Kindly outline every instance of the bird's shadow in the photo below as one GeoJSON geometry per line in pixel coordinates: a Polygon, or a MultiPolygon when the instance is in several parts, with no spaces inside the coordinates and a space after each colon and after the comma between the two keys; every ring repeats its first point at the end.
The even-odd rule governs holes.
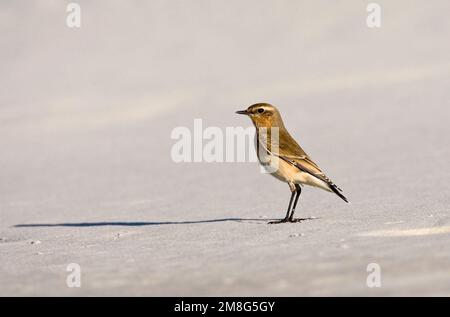
{"type": "MultiPolygon", "coordinates": [[[[48,227],[91,227],[114,226],[127,226],[131,227],[146,226],[173,225],[201,224],[209,223],[224,222],[262,222],[267,223],[268,221],[277,220],[275,219],[268,219],[260,218],[256,219],[246,218],[223,218],[219,219],[196,220],[180,221],[166,221],[144,222],[113,221],[103,222],[84,222],[62,223],[42,223],[20,224],[14,225],[15,228],[48,227]]],[[[318,218],[304,218],[300,220],[312,220],[318,218]]]]}

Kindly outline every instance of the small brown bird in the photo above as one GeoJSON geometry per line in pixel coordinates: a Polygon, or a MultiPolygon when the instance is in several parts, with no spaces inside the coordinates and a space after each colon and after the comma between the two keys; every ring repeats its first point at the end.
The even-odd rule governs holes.
{"type": "Polygon", "coordinates": [[[277,221],[269,222],[271,223],[300,222],[301,219],[295,219],[294,216],[295,209],[301,192],[301,185],[307,185],[317,187],[336,194],[348,204],[347,198],[342,194],[342,190],[333,183],[312,160],[291,136],[285,127],[280,114],[276,107],[267,103],[259,103],[251,106],[244,110],[235,112],[239,114],[249,115],[257,131],[255,143],[259,161],[267,169],[268,166],[276,166],[276,169],[268,170],[273,176],[282,181],[288,183],[292,194],[291,195],[286,215],[284,219],[277,221]]]}

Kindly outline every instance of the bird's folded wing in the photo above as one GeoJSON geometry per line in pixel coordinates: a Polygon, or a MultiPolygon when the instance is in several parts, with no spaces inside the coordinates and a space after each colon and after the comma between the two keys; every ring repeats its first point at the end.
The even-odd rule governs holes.
{"type": "Polygon", "coordinates": [[[286,162],[294,166],[300,170],[326,183],[330,186],[334,187],[340,191],[343,191],[333,183],[322,171],[319,167],[304,151],[295,141],[291,138],[290,142],[278,144],[274,147],[272,144],[270,152],[262,142],[261,144],[267,151],[273,155],[277,156],[286,162]]]}
{"type": "Polygon", "coordinates": [[[309,157],[301,157],[285,156],[280,154],[279,157],[288,163],[298,168],[298,169],[311,175],[326,183],[330,186],[334,186],[337,189],[342,192],[342,189],[336,186],[318,167],[309,157]]]}

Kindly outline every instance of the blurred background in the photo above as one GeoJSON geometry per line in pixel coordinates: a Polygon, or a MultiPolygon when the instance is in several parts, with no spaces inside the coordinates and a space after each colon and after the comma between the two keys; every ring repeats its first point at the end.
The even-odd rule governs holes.
{"type": "Polygon", "coordinates": [[[382,8],[381,28],[369,28],[366,24],[368,1],[353,0],[339,1],[216,1],[77,1],[81,7],[81,28],[66,27],[67,1],[1,1],[0,5],[0,295],[375,295],[450,295],[450,257],[449,174],[450,28],[449,1],[376,1],[382,8]],[[180,125],[193,129],[193,119],[202,118],[204,126],[251,126],[251,121],[233,113],[257,102],[269,102],[278,106],[289,130],[311,156],[345,192],[353,203],[349,206],[330,194],[309,188],[303,191],[297,214],[319,218],[299,224],[273,227],[265,225],[268,219],[283,217],[290,193],[287,186],[259,172],[257,163],[174,163],[171,158],[171,131],[180,125]],[[366,265],[372,262],[381,264],[383,285],[375,290],[366,286],[366,265]],[[82,288],[66,287],[66,265],[79,262],[83,272],[82,288]]]}

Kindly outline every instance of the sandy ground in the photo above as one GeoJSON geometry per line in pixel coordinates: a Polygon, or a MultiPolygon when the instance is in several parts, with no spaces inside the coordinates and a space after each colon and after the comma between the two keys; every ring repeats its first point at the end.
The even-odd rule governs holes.
{"type": "Polygon", "coordinates": [[[450,295],[450,146],[450,41],[449,1],[381,1],[383,16],[381,29],[366,28],[365,1],[242,1],[197,1],[105,2],[82,1],[82,28],[75,30],[65,27],[65,8],[60,1],[10,2],[0,4],[0,149],[0,295],[259,295],[263,296],[338,295],[450,295]],[[202,118],[205,126],[250,126],[249,120],[233,112],[259,100],[277,104],[285,117],[286,126],[353,202],[349,206],[329,193],[310,188],[304,189],[297,214],[316,218],[299,224],[267,225],[267,220],[283,217],[289,197],[288,186],[260,172],[256,163],[174,163],[170,157],[172,128],[179,126],[192,128],[194,118],[202,118]],[[380,264],[382,287],[369,289],[366,284],[368,263],[380,264]],[[68,263],[81,265],[81,288],[68,288],[66,282],[68,263]]]}

